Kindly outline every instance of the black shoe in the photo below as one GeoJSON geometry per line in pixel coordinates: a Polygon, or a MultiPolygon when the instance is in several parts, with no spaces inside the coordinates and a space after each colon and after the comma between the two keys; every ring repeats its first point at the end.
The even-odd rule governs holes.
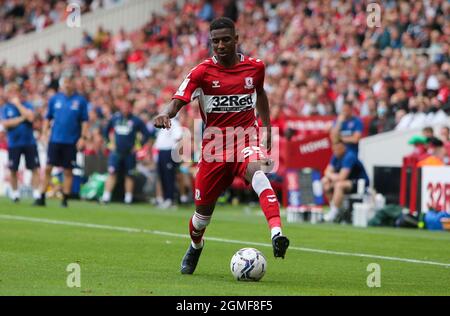
{"type": "Polygon", "coordinates": [[[185,274],[192,274],[195,270],[200,256],[203,248],[197,249],[193,248],[191,244],[187,251],[182,260],[180,273],[185,274]]]}
{"type": "Polygon", "coordinates": [[[61,202],[60,206],[63,208],[67,208],[68,207],[68,203],[66,199],[63,199],[61,202]]]}
{"type": "Polygon", "coordinates": [[[33,205],[34,206],[46,206],[46,202],[45,199],[39,198],[40,199],[35,199],[33,205]]]}
{"type": "Polygon", "coordinates": [[[289,244],[289,239],[285,236],[283,236],[279,233],[272,238],[272,243],[273,247],[274,257],[280,257],[284,259],[287,248],[288,250],[289,244]]]}
{"type": "Polygon", "coordinates": [[[19,204],[20,200],[19,198],[15,198],[14,197],[13,202],[17,204],[18,202],[19,204]]]}

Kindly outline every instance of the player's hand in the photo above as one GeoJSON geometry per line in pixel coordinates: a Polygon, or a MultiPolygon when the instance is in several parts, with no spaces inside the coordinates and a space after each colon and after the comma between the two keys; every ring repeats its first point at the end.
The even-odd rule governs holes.
{"type": "Polygon", "coordinates": [[[86,143],[84,139],[82,138],[80,138],[77,143],[77,148],[80,152],[81,151],[85,148],[86,143]]]}
{"type": "Polygon", "coordinates": [[[21,104],[20,99],[16,96],[11,99],[11,103],[16,106],[21,106],[21,104]]]}
{"type": "Polygon", "coordinates": [[[345,116],[343,114],[339,114],[337,118],[337,121],[341,123],[345,121],[345,116]]]}
{"type": "Polygon", "coordinates": [[[154,126],[157,128],[161,128],[170,129],[171,125],[171,121],[169,115],[165,114],[158,114],[154,119],[154,126]]]}

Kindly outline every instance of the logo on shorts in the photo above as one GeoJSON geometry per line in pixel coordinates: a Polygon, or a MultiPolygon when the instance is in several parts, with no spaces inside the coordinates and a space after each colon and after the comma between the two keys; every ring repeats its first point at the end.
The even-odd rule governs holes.
{"type": "Polygon", "coordinates": [[[212,81],[212,88],[219,88],[220,86],[220,82],[218,81],[212,81]]]}
{"type": "Polygon", "coordinates": [[[245,89],[253,89],[254,87],[253,82],[253,78],[251,77],[246,77],[245,80],[245,89]]]}
{"type": "Polygon", "coordinates": [[[201,201],[200,191],[201,190],[197,189],[195,191],[195,200],[199,201],[200,199],[201,201]]]}

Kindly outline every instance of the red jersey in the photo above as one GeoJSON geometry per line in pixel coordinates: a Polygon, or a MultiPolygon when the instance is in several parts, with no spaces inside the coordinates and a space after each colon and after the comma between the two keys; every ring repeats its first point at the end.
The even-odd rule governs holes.
{"type": "Polygon", "coordinates": [[[221,129],[228,127],[243,127],[244,129],[256,125],[256,119],[255,110],[257,98],[257,92],[263,89],[265,70],[264,63],[260,60],[239,54],[239,62],[232,67],[228,68],[219,64],[215,56],[207,59],[192,69],[183,82],[173,97],[174,98],[189,102],[196,98],[200,99],[199,100],[201,115],[207,127],[217,127],[221,129]]]}

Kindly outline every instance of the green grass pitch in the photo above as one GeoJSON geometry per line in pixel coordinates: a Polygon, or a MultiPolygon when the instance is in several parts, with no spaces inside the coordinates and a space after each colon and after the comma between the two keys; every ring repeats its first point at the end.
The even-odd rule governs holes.
{"type": "Polygon", "coordinates": [[[68,209],[60,209],[58,201],[50,200],[46,208],[33,208],[28,200],[16,205],[5,199],[0,199],[0,295],[214,295],[284,295],[450,295],[450,233],[386,228],[370,228],[364,229],[332,224],[285,224],[284,232],[292,241],[285,260],[273,258],[267,224],[259,209],[243,206],[218,206],[206,234],[206,244],[195,275],[180,275],[179,268],[181,259],[188,245],[187,222],[194,209],[188,207],[175,210],[159,210],[149,205],[142,204],[130,206],[115,204],[104,206],[94,203],[72,201],[68,209]],[[238,282],[233,279],[229,269],[230,260],[235,251],[246,246],[258,248],[268,259],[267,273],[260,282],[238,282]],[[69,288],[66,283],[69,273],[65,270],[70,263],[79,263],[81,270],[81,287],[69,288]],[[370,272],[366,268],[371,262],[380,265],[380,287],[368,287],[367,282],[370,272]],[[401,261],[414,258],[417,262],[401,261]]]}

